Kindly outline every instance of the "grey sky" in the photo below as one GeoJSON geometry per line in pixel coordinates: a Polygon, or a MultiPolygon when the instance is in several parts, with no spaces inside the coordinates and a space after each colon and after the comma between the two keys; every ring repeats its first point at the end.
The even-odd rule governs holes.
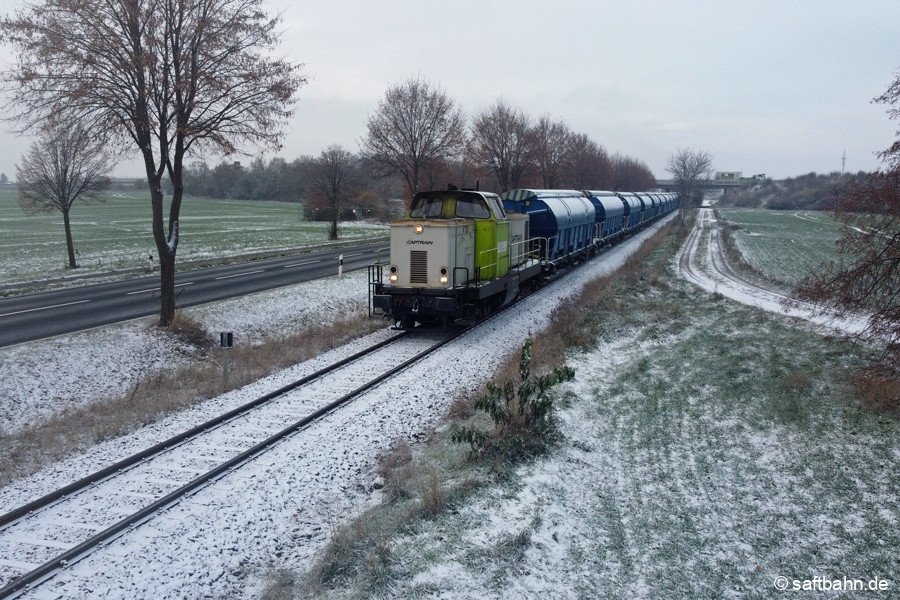
{"type": "MultiPolygon", "coordinates": [[[[883,106],[872,104],[900,71],[900,3],[895,0],[820,1],[770,1],[574,0],[501,2],[489,0],[438,2],[394,0],[318,0],[310,2],[271,0],[268,5],[285,13],[282,53],[304,64],[311,81],[302,88],[281,156],[289,160],[337,143],[356,153],[367,120],[389,85],[417,75],[444,89],[471,117],[502,97],[534,117],[548,112],[603,145],[610,154],[622,153],[645,161],[658,177],[665,177],[665,159],[678,148],[702,149],[714,155],[714,168],[780,177],[840,170],[842,153],[846,150],[848,171],[869,170],[881,166],[874,153],[889,146],[900,123],[889,121],[883,106]]],[[[31,140],[0,134],[0,170],[12,178],[15,164],[31,140]]],[[[134,160],[121,163],[116,174],[140,176],[142,168],[134,160]]]]}

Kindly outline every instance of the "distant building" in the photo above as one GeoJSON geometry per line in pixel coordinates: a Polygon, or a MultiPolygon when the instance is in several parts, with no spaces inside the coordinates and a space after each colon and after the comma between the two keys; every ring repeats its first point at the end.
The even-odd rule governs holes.
{"type": "Polygon", "coordinates": [[[742,172],[723,172],[717,171],[715,174],[715,181],[734,182],[739,182],[742,177],[742,172]]]}
{"type": "Polygon", "coordinates": [[[109,190],[138,190],[146,188],[147,184],[145,179],[137,178],[118,178],[114,177],[110,179],[110,183],[109,190]]]}

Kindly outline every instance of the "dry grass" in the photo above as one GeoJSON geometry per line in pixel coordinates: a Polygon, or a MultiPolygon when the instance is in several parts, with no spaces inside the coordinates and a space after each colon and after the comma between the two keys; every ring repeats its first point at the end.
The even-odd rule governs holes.
{"type": "Polygon", "coordinates": [[[383,492],[389,501],[394,501],[406,497],[408,493],[409,482],[415,474],[412,462],[412,453],[411,448],[405,440],[401,440],[393,445],[391,449],[378,457],[378,473],[384,483],[383,492]]]}
{"type": "Polygon", "coordinates": [[[418,488],[420,500],[420,515],[425,518],[432,518],[442,513],[446,504],[443,482],[435,467],[431,466],[427,466],[423,475],[418,481],[418,488]]]}
{"type": "Polygon", "coordinates": [[[451,422],[464,420],[470,418],[476,414],[472,395],[456,393],[448,410],[447,419],[451,422]]]}
{"type": "Polygon", "coordinates": [[[857,372],[851,380],[857,397],[864,406],[873,411],[886,414],[895,418],[900,418],[900,373],[895,365],[882,363],[870,363],[864,369],[857,372]]]}
{"type": "MultiPolygon", "coordinates": [[[[566,349],[583,348],[594,343],[609,325],[607,316],[619,313],[621,308],[627,305],[628,298],[622,296],[622,290],[627,288],[632,293],[652,293],[665,294],[669,289],[667,277],[668,260],[648,260],[649,256],[658,251],[674,237],[675,242],[684,238],[691,227],[679,220],[674,220],[653,235],[615,272],[590,282],[580,294],[561,304],[552,314],[552,325],[535,337],[534,368],[537,372],[543,372],[564,362],[566,349]]],[[[666,321],[683,316],[683,307],[679,302],[662,303],[656,319],[666,321]]]]}
{"type": "Polygon", "coordinates": [[[166,331],[169,335],[178,339],[185,343],[201,349],[206,349],[212,345],[212,340],[210,335],[199,321],[180,310],[177,310],[174,317],[166,329],[166,331]]]}
{"type": "Polygon", "coordinates": [[[299,593],[299,597],[313,597],[323,591],[325,587],[359,575],[376,586],[386,578],[390,554],[390,536],[393,524],[388,524],[382,520],[370,518],[364,513],[346,525],[335,530],[332,534],[330,542],[319,558],[309,574],[303,579],[302,586],[294,586],[293,592],[299,593]]]}
{"type": "Polygon", "coordinates": [[[410,446],[404,441],[400,441],[390,450],[379,457],[378,473],[385,481],[385,504],[373,508],[334,530],[330,541],[318,556],[313,567],[293,585],[294,598],[319,597],[328,589],[338,589],[347,581],[365,581],[365,592],[383,589],[394,576],[394,568],[391,541],[397,530],[412,522],[431,519],[439,515],[478,485],[469,479],[463,479],[453,484],[448,483],[446,474],[442,472],[426,457],[413,457],[410,446]]]}
{"type": "Polygon", "coordinates": [[[46,465],[60,460],[73,452],[156,421],[166,415],[257,380],[286,367],[309,359],[381,327],[381,323],[359,316],[324,326],[312,327],[301,333],[284,338],[269,338],[259,345],[236,347],[230,350],[230,372],[227,387],[223,381],[220,352],[214,350],[211,336],[193,319],[179,313],[170,328],[160,333],[175,336],[202,349],[200,356],[189,365],[169,372],[155,372],[138,381],[129,392],[119,397],[99,399],[86,406],[67,410],[42,423],[2,437],[0,441],[5,450],[0,456],[0,486],[33,473],[46,465]]]}

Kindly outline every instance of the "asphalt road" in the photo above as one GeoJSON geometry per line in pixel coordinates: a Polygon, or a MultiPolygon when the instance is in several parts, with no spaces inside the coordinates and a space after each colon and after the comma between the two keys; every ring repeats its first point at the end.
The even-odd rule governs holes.
{"type": "MultiPolygon", "coordinates": [[[[0,299],[0,348],[136,318],[159,314],[159,273],[133,279],[0,299]]],[[[180,272],[175,277],[177,307],[187,307],[338,274],[338,255],[343,255],[343,269],[345,273],[364,268],[375,262],[379,251],[383,260],[389,255],[388,242],[348,247],[180,272]]]]}

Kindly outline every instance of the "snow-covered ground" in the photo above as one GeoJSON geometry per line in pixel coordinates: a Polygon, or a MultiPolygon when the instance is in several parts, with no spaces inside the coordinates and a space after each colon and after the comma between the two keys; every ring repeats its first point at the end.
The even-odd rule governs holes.
{"type": "Polygon", "coordinates": [[[868,321],[866,317],[855,315],[840,314],[819,310],[808,304],[753,284],[735,275],[726,263],[715,218],[711,209],[702,207],[699,212],[695,229],[675,259],[682,277],[709,292],[717,292],[730,299],[771,312],[781,313],[806,320],[824,327],[838,330],[844,333],[858,334],[864,330],[868,321]]]}
{"type": "MultiPolygon", "coordinates": [[[[828,343],[812,330],[819,327],[763,313],[753,301],[759,290],[746,289],[741,296],[750,309],[712,294],[718,289],[672,280],[635,286],[642,298],[622,309],[634,313],[628,327],[604,334],[592,348],[568,356],[567,364],[575,369],[577,379],[561,387],[557,415],[564,440],[546,455],[521,465],[501,482],[473,494],[436,517],[408,525],[359,561],[364,575],[327,594],[326,598],[643,598],[769,598],[785,590],[804,590],[802,597],[896,598],[900,578],[898,516],[900,512],[900,429],[896,422],[855,407],[838,380],[847,370],[846,346],[828,343]]],[[[690,272],[715,282],[720,278],[710,261],[694,260],[690,272]]],[[[782,313],[780,301],[764,305],[774,313],[782,313]]],[[[617,329],[615,317],[603,321],[607,328],[617,329]]]]}
{"type": "MultiPolygon", "coordinates": [[[[155,331],[155,317],[133,321],[0,349],[0,432],[12,432],[74,407],[82,406],[99,398],[121,396],[143,379],[162,367],[168,369],[190,361],[194,349],[155,331]]],[[[366,272],[360,271],[341,278],[333,277],[187,309],[185,313],[195,318],[210,332],[233,331],[236,344],[253,344],[268,335],[290,335],[312,325],[327,323],[338,317],[366,310],[366,272]]]]}
{"type": "MultiPolygon", "coordinates": [[[[377,454],[399,439],[416,440],[445,414],[457,390],[475,388],[492,372],[502,351],[517,349],[531,333],[544,327],[558,301],[577,292],[585,283],[618,267],[655,228],[614,248],[560,282],[529,297],[504,315],[504,320],[487,323],[352,405],[258,458],[251,465],[225,477],[82,560],[25,596],[29,598],[144,598],[249,597],[259,590],[265,570],[272,564],[305,568],[335,528],[372,501],[371,484],[377,454]]],[[[3,405],[3,425],[8,431],[42,418],[61,407],[88,401],[101,389],[106,393],[120,393],[145,373],[149,365],[189,360],[184,349],[156,337],[145,320],[1,350],[0,393],[13,400],[3,405]],[[73,365],[70,357],[80,349],[83,356],[73,365]]],[[[234,330],[236,340],[255,339],[273,330],[281,333],[326,318],[322,300],[328,298],[329,312],[365,310],[366,290],[364,273],[341,279],[310,283],[188,310],[211,330],[234,330]]],[[[97,468],[281,385],[314,368],[313,364],[351,353],[359,344],[352,345],[207,402],[124,437],[108,441],[0,491],[0,510],[5,510],[97,468]]]]}

